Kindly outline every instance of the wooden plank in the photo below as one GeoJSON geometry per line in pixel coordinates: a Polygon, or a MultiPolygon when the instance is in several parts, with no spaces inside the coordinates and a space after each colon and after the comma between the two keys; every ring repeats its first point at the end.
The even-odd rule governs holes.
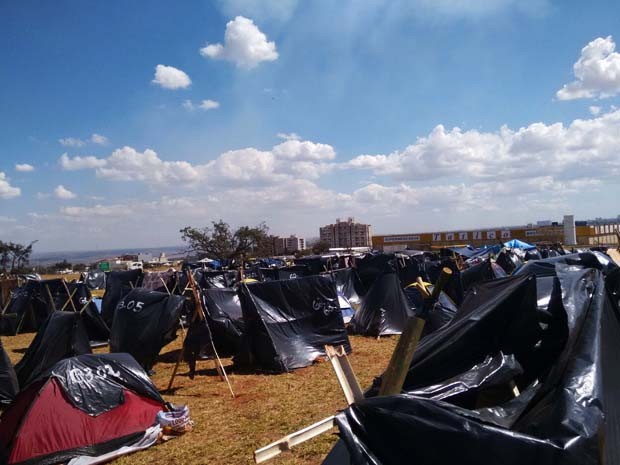
{"type": "Polygon", "coordinates": [[[255,463],[259,464],[267,461],[275,457],[285,451],[290,451],[292,447],[307,441],[332,429],[335,425],[335,416],[331,416],[298,431],[283,437],[277,441],[255,451],[254,456],[255,463]]]}
{"type": "Polygon", "coordinates": [[[363,393],[356,378],[343,346],[341,346],[337,349],[330,345],[326,345],[325,348],[327,356],[331,362],[348,404],[350,405],[357,401],[364,399],[363,393]]]}

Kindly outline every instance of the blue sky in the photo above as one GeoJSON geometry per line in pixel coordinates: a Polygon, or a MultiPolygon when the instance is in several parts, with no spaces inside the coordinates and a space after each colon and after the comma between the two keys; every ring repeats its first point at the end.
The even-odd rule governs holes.
{"type": "Polygon", "coordinates": [[[0,239],[25,242],[39,239],[38,250],[57,250],[170,245],[179,243],[178,229],[186,225],[202,226],[221,217],[235,225],[268,222],[273,233],[318,236],[318,226],[349,215],[372,224],[376,233],[398,233],[525,223],[574,213],[580,218],[617,215],[620,133],[620,54],[613,49],[620,38],[620,3],[537,0],[399,0],[351,1],[241,0],[165,2],[161,1],[61,1],[4,1],[0,6],[0,239]]]}

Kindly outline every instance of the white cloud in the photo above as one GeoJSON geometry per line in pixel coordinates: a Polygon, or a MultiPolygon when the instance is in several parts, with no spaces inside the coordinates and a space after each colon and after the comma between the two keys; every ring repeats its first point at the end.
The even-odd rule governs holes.
{"type": "Polygon", "coordinates": [[[140,180],[150,184],[160,184],[177,182],[190,183],[197,182],[201,178],[200,169],[185,161],[162,161],[154,150],[147,149],[143,152],[139,152],[133,148],[126,146],[116,150],[105,160],[105,164],[96,170],[99,177],[122,181],[140,180]]]}
{"type": "Polygon", "coordinates": [[[21,189],[17,187],[11,186],[9,179],[4,172],[0,171],[0,199],[8,199],[20,196],[21,194],[21,189]]]}
{"type": "Polygon", "coordinates": [[[599,115],[601,111],[601,107],[599,106],[590,106],[589,109],[590,113],[594,116],[598,116],[599,115]]]}
{"type": "Polygon", "coordinates": [[[16,171],[21,172],[31,172],[35,169],[33,165],[26,163],[22,163],[24,164],[15,164],[15,167],[16,171]]]}
{"type": "Polygon", "coordinates": [[[195,109],[194,105],[192,101],[188,99],[186,99],[182,104],[182,106],[186,109],[191,111],[195,109]]]}
{"type": "Polygon", "coordinates": [[[64,146],[69,147],[82,147],[86,145],[86,142],[78,138],[68,137],[67,138],[63,138],[59,139],[59,143],[64,146]]]}
{"type": "Polygon", "coordinates": [[[387,154],[357,156],[343,165],[343,169],[359,169],[368,170],[379,176],[388,176],[399,181],[421,181],[444,177],[455,177],[467,179],[490,179],[499,177],[519,179],[538,175],[544,173],[566,179],[588,176],[609,176],[620,171],[620,160],[617,155],[617,148],[620,144],[620,111],[615,111],[587,120],[576,119],[568,127],[560,123],[553,124],[535,123],[515,131],[505,126],[496,132],[463,131],[459,127],[448,130],[442,125],[435,127],[428,136],[418,138],[416,142],[402,150],[387,154]]]}
{"type": "Polygon", "coordinates": [[[82,157],[78,156],[73,157],[69,157],[67,153],[65,153],[60,156],[59,162],[63,170],[70,171],[98,168],[102,167],[106,165],[106,160],[97,158],[93,156],[86,156],[82,157]]]}
{"type": "Polygon", "coordinates": [[[105,136],[94,133],[93,133],[90,139],[91,142],[98,145],[106,145],[109,143],[109,139],[105,136]]]}
{"type": "Polygon", "coordinates": [[[278,54],[275,42],[269,41],[264,33],[259,30],[252,20],[242,16],[237,16],[235,19],[228,22],[226,28],[223,45],[219,43],[215,44],[208,44],[199,50],[202,56],[214,59],[222,59],[234,62],[239,68],[251,69],[255,67],[260,63],[264,61],[274,61],[278,58],[278,54]]]}
{"type": "Polygon", "coordinates": [[[555,94],[559,100],[570,100],[584,98],[606,98],[620,94],[620,53],[614,51],[616,46],[611,35],[605,38],[599,37],[586,45],[581,51],[581,56],[573,66],[575,81],[565,85],[555,94]]]}
{"type": "Polygon", "coordinates": [[[66,188],[62,185],[58,185],[54,190],[54,196],[59,199],[64,200],[68,200],[73,199],[77,197],[77,195],[66,188]]]}
{"type": "Polygon", "coordinates": [[[90,207],[76,206],[67,206],[60,209],[61,214],[72,217],[106,217],[123,216],[129,214],[130,210],[124,205],[102,205],[98,204],[90,207]]]}
{"type": "Polygon", "coordinates": [[[183,71],[174,67],[158,64],[155,69],[155,75],[152,82],[166,89],[173,89],[188,88],[191,84],[191,80],[187,74],[183,71]]]}
{"type": "Polygon", "coordinates": [[[208,99],[204,100],[203,99],[199,106],[201,109],[205,110],[209,110],[216,109],[220,107],[220,103],[216,101],[208,99]]]}

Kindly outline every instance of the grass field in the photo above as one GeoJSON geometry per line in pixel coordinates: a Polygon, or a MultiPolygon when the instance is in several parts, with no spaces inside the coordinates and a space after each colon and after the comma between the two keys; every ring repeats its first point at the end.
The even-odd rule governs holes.
{"type": "MultiPolygon", "coordinates": [[[[230,359],[224,359],[224,363],[237,398],[232,399],[225,383],[220,382],[210,361],[198,362],[199,375],[192,380],[187,377],[187,364],[181,364],[172,393],[164,394],[165,399],[176,404],[188,404],[195,424],[194,430],[176,439],[141,452],[119,459],[116,464],[164,465],[175,464],[211,464],[232,465],[253,463],[253,451],[281,437],[333,414],[347,405],[330,363],[326,361],[288,374],[272,375],[235,373],[230,359]]],[[[397,338],[383,338],[379,340],[357,336],[350,337],[353,350],[350,360],[362,388],[367,387],[386,367],[397,338]]],[[[319,464],[337,440],[336,434],[325,434],[271,461],[275,465],[319,464]]],[[[180,337],[162,350],[152,378],[159,389],[163,390],[167,385],[181,345],[180,337]]],[[[13,363],[18,362],[34,335],[25,334],[12,337],[2,337],[2,342],[13,363]]]]}

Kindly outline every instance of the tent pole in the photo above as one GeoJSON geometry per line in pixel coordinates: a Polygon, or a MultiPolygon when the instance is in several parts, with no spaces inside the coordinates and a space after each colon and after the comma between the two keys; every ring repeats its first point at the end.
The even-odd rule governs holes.
{"type": "MultiPolygon", "coordinates": [[[[68,302],[71,302],[72,307],[74,312],[77,312],[77,308],[73,302],[73,296],[77,290],[77,287],[76,290],[75,288],[73,293],[70,293],[67,285],[64,278],[63,277],[62,282],[65,289],[65,290],[69,296],[68,302]]],[[[67,304],[67,302],[66,301],[61,310],[62,311],[63,311],[67,304]]]]}
{"type": "Polygon", "coordinates": [[[56,311],[55,303],[54,302],[53,297],[49,288],[47,284],[45,284],[45,289],[46,287],[47,292],[53,311],[56,311]]]}

